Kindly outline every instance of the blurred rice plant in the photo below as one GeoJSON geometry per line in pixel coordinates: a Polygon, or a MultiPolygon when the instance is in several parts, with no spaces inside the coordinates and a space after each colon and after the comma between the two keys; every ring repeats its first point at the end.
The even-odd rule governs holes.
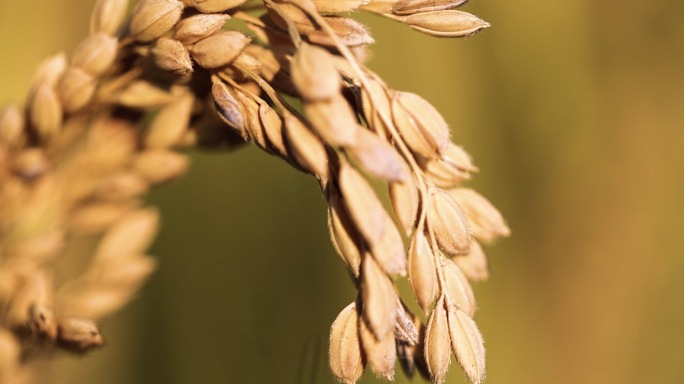
{"type": "MultiPolygon", "coordinates": [[[[493,24],[486,32],[468,40],[437,40],[419,35],[391,22],[358,15],[372,26],[376,40],[372,65],[395,88],[420,93],[440,110],[451,124],[455,142],[463,144],[483,172],[472,182],[504,212],[514,236],[491,249],[492,280],[476,287],[480,308],[478,319],[488,347],[488,383],[684,383],[684,285],[680,276],[684,268],[684,187],[684,2],[673,0],[622,3],[509,1],[476,1],[467,8],[493,24]]],[[[328,327],[340,307],[353,299],[354,291],[326,236],[324,203],[316,186],[305,176],[249,147],[230,154],[195,154],[193,171],[181,180],[156,191],[149,200],[163,209],[163,230],[153,251],[162,265],[138,300],[103,327],[110,346],[83,359],[63,358],[55,368],[54,383],[238,382],[329,383],[325,352],[328,327]]],[[[22,100],[32,68],[44,57],[60,49],[70,50],[86,32],[92,1],[0,1],[0,101],[22,100]]],[[[448,382],[465,382],[456,368],[450,372],[448,382]]],[[[367,374],[363,382],[377,382],[367,374]]]]}

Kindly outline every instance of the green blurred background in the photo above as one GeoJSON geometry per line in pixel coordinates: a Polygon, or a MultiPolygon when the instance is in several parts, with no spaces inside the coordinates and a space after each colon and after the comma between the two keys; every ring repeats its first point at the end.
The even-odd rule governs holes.
{"type": "MultiPolygon", "coordinates": [[[[490,198],[506,215],[514,236],[490,248],[491,280],[475,287],[480,307],[477,319],[488,348],[488,383],[684,383],[684,198],[684,1],[674,0],[603,2],[589,1],[478,0],[465,8],[492,23],[493,28],[466,40],[436,40],[389,21],[358,14],[371,25],[377,42],[371,64],[394,88],[420,93],[439,108],[452,126],[454,139],[472,154],[482,172],[470,184],[490,198]]],[[[63,357],[55,368],[54,383],[332,383],[326,363],[328,329],[337,314],[356,294],[328,240],[324,200],[313,180],[252,147],[228,154],[214,153],[193,155],[193,170],[180,180],[154,192],[149,200],[163,210],[163,229],[152,252],[162,265],[137,300],[103,326],[109,347],[83,358],[63,357]]],[[[1,0],[0,5],[0,102],[22,100],[32,71],[42,58],[63,48],[70,52],[86,33],[92,0],[1,0]]],[[[448,375],[448,383],[466,382],[456,365],[448,375]]],[[[362,382],[377,382],[369,373],[362,382]]],[[[400,374],[397,383],[410,382],[400,374]]]]}

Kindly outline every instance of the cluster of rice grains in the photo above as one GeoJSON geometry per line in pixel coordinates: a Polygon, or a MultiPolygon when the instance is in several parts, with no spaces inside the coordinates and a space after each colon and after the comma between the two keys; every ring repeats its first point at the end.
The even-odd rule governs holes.
{"type": "Polygon", "coordinates": [[[453,352],[472,383],[483,381],[485,350],[473,317],[477,308],[469,282],[487,278],[486,258],[478,241],[489,242],[510,232],[497,210],[477,192],[459,186],[476,170],[467,153],[450,141],[449,127],[433,106],[415,94],[393,90],[362,64],[366,45],[373,41],[366,27],[346,15],[359,9],[393,19],[432,36],[466,37],[489,25],[471,14],[455,10],[464,0],[140,0],[127,22],[128,0],[98,0],[91,19],[91,33],[70,57],[60,53],[42,62],[34,76],[24,109],[11,104],[0,111],[0,384],[38,381],[33,365],[60,350],[82,353],[103,344],[96,322],[127,303],[156,265],[145,253],[158,227],[156,211],[142,207],[140,198],[149,187],[173,179],[185,171],[188,159],[174,150],[192,147],[231,148],[246,140],[316,178],[328,202],[330,234],[360,293],[338,316],[331,328],[329,357],[332,373],[341,381],[354,384],[367,366],[380,376],[392,380],[397,359],[410,376],[417,370],[437,383],[443,383],[453,352]],[[423,315],[412,314],[399,295],[394,281],[407,275],[423,315]],[[377,196],[373,185],[386,184],[398,227],[377,196]],[[236,31],[225,28],[228,19],[238,20],[236,31]]]}

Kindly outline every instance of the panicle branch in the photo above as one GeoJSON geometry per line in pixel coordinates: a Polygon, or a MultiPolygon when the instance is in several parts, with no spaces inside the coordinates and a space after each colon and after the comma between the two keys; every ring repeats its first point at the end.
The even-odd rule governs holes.
{"type": "Polygon", "coordinates": [[[451,142],[451,130],[439,112],[421,96],[392,89],[364,65],[365,51],[373,39],[367,27],[348,16],[358,10],[379,14],[436,37],[466,37],[490,25],[471,14],[456,10],[465,0],[263,0],[140,0],[127,18],[128,0],[97,0],[91,19],[90,34],[71,55],[60,53],[45,60],[35,72],[24,106],[11,104],[0,109],[0,383],[29,382],[33,364],[57,350],[82,354],[105,343],[96,323],[128,303],[158,264],[146,253],[160,223],[157,211],[142,205],[141,198],[150,188],[180,177],[190,164],[183,148],[233,149],[248,141],[316,179],[328,202],[329,235],[360,293],[341,313],[331,327],[329,356],[332,373],[343,383],[357,383],[367,365],[379,376],[393,380],[397,358],[408,375],[417,371],[437,384],[443,382],[453,353],[473,384],[484,378],[484,345],[473,318],[477,307],[469,281],[487,279],[487,262],[481,245],[510,234],[504,219],[486,198],[461,186],[477,169],[466,152],[451,142]],[[408,276],[415,299],[400,297],[395,282],[408,276]],[[381,200],[371,181],[381,181],[389,190],[391,210],[381,200]],[[86,259],[88,263],[56,277],[55,266],[86,259]],[[92,242],[88,255],[73,255],[71,249],[78,242],[92,242]],[[248,34],[229,28],[231,18],[247,22],[248,34]],[[416,300],[423,313],[411,313],[404,300],[416,300]]]}

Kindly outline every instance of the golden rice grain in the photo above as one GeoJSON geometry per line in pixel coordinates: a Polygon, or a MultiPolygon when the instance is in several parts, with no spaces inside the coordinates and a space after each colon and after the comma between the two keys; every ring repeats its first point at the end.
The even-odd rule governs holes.
{"type": "Polygon", "coordinates": [[[490,26],[490,24],[479,18],[469,13],[453,10],[439,10],[412,14],[402,19],[402,21],[416,30],[438,37],[463,37],[472,35],[490,26]]]}
{"type": "Polygon", "coordinates": [[[404,15],[427,12],[431,11],[444,10],[459,7],[468,1],[466,0],[401,0],[394,3],[391,9],[392,13],[399,15],[404,15]]]}
{"type": "Polygon", "coordinates": [[[386,380],[393,381],[395,373],[396,351],[396,342],[393,333],[389,333],[382,338],[378,339],[364,320],[360,317],[359,322],[359,332],[362,345],[364,351],[369,365],[372,371],[377,375],[386,380]]]}
{"type": "Polygon", "coordinates": [[[450,256],[454,256],[467,254],[471,239],[470,226],[466,214],[456,201],[446,191],[439,189],[433,189],[431,195],[427,213],[427,219],[429,227],[434,233],[438,245],[450,256]]]}
{"type": "Polygon", "coordinates": [[[392,282],[380,268],[373,258],[368,255],[364,255],[362,263],[362,280],[361,291],[364,303],[363,312],[363,317],[370,329],[378,340],[384,339],[388,334],[392,334],[395,327],[397,315],[396,312],[396,295],[392,282]]]}
{"type": "Polygon", "coordinates": [[[140,0],[134,9],[130,24],[130,31],[132,36],[136,39],[143,42],[148,42],[160,37],[172,29],[179,19],[183,10],[183,4],[177,0],[140,0]]]}
{"type": "Polygon", "coordinates": [[[221,67],[227,65],[237,58],[251,40],[248,37],[237,31],[225,31],[214,34],[195,43],[191,51],[192,58],[202,67],[211,69],[221,67]]]}
{"type": "Polygon", "coordinates": [[[483,281],[489,279],[489,271],[487,258],[481,245],[476,240],[472,240],[470,247],[470,251],[467,255],[454,258],[453,260],[459,267],[465,276],[472,281],[483,281]]]}
{"type": "Polygon", "coordinates": [[[326,0],[312,0],[316,8],[320,13],[325,14],[336,14],[349,13],[370,2],[370,0],[338,0],[334,1],[326,0]]]}
{"type": "Polygon", "coordinates": [[[213,34],[221,29],[221,28],[230,17],[229,15],[221,14],[198,14],[180,20],[176,25],[174,38],[182,43],[186,45],[193,44],[213,34]]]}
{"type": "Polygon", "coordinates": [[[452,348],[456,356],[459,363],[473,384],[479,384],[483,382],[485,374],[485,350],[482,336],[475,323],[466,313],[454,307],[450,307],[448,312],[449,334],[451,338],[452,348]]]}
{"type": "Polygon", "coordinates": [[[408,253],[408,267],[409,278],[413,291],[418,303],[425,313],[429,313],[431,307],[437,297],[439,290],[435,260],[435,256],[424,233],[422,232],[414,234],[408,253]]]}
{"type": "Polygon", "coordinates": [[[302,43],[293,58],[291,70],[293,81],[303,98],[313,101],[326,100],[334,97],[339,93],[341,86],[339,75],[332,59],[332,55],[325,50],[319,47],[305,43],[302,43]]]}
{"type": "Polygon", "coordinates": [[[108,70],[115,61],[118,48],[118,43],[117,39],[110,36],[105,33],[99,32],[91,35],[78,46],[74,52],[71,59],[71,64],[81,68],[93,76],[99,76],[108,70]]]}
{"type": "Polygon", "coordinates": [[[180,41],[163,37],[158,39],[152,47],[150,53],[152,54],[155,64],[161,69],[172,73],[178,76],[185,76],[190,74],[193,70],[192,62],[190,58],[190,54],[180,41]]]}
{"type": "Polygon", "coordinates": [[[355,303],[350,303],[337,317],[331,327],[329,346],[330,368],[333,374],[344,383],[356,383],[360,378],[364,370],[364,364],[359,337],[359,316],[355,303]]]}
{"type": "Polygon", "coordinates": [[[428,320],[426,334],[424,351],[427,364],[430,374],[434,383],[439,384],[444,382],[446,373],[450,365],[451,347],[448,328],[447,315],[444,299],[440,298],[437,303],[428,320]]]}
{"type": "Polygon", "coordinates": [[[91,33],[102,32],[112,36],[116,34],[124,20],[128,6],[128,0],[98,0],[95,4],[94,9],[91,15],[90,26],[91,33]]]}

